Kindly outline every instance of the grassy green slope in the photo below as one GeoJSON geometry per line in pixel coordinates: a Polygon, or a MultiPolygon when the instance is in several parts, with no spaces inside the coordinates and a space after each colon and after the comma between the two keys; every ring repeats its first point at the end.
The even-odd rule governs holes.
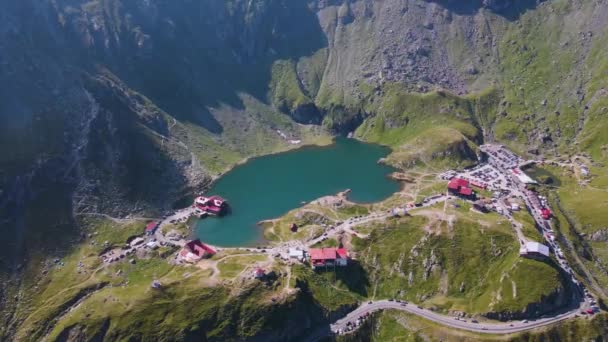
{"type": "Polygon", "coordinates": [[[553,266],[540,262],[522,259],[518,256],[518,246],[507,222],[494,223],[489,227],[480,225],[473,220],[461,219],[448,229],[447,223],[431,222],[421,216],[387,225],[384,231],[374,232],[370,241],[358,247],[361,263],[369,273],[374,296],[383,298],[398,296],[418,302],[425,302],[442,310],[461,310],[469,313],[502,312],[512,312],[523,310],[528,303],[537,302],[562,286],[559,274],[553,266]],[[537,277],[544,284],[529,284],[527,277],[529,271],[543,276],[537,277]],[[425,229],[436,233],[424,233],[425,229]]]}
{"type": "MultiPolygon", "coordinates": [[[[556,217],[560,233],[571,242],[565,248],[580,257],[571,260],[575,266],[580,262],[591,272],[592,279],[588,279],[595,288],[600,290],[597,294],[605,298],[608,294],[604,290],[608,284],[608,248],[606,244],[607,237],[601,234],[606,231],[606,224],[608,217],[605,207],[608,200],[607,195],[608,188],[605,167],[592,167],[591,169],[594,175],[587,185],[581,185],[573,172],[567,169],[550,166],[543,166],[544,173],[548,173],[556,180],[552,186],[545,187],[544,191],[550,194],[551,206],[555,208],[557,213],[556,217]]],[[[589,274],[582,272],[580,274],[588,278],[589,274]]]]}
{"type": "MultiPolygon", "coordinates": [[[[212,270],[191,266],[177,266],[172,264],[163,250],[151,251],[145,256],[133,257],[136,261],[132,264],[126,261],[103,267],[98,254],[107,247],[120,247],[128,237],[141,234],[146,221],[125,224],[103,219],[92,219],[84,223],[91,235],[57,263],[49,262],[45,263],[43,275],[37,265],[30,265],[24,275],[22,291],[16,312],[15,325],[6,329],[14,329],[16,340],[37,341],[44,337],[50,340],[71,338],[84,339],[104,338],[114,340],[170,340],[202,337],[221,340],[266,335],[276,339],[292,337],[300,330],[286,328],[302,319],[313,321],[324,319],[315,304],[296,293],[285,295],[281,279],[267,284],[258,281],[237,283],[233,288],[227,283],[217,283],[211,278],[212,270]],[[153,280],[161,281],[162,289],[150,288],[153,280]],[[296,321],[289,320],[297,316],[296,321]]],[[[254,259],[266,256],[244,258],[236,271],[231,270],[233,264],[223,263],[218,264],[223,279],[240,272],[254,259]]]]}
{"type": "Polygon", "coordinates": [[[364,106],[365,110],[376,114],[365,121],[356,131],[356,135],[365,140],[391,146],[394,151],[388,158],[389,163],[403,167],[409,167],[418,163],[429,164],[433,166],[443,166],[468,165],[476,160],[476,144],[482,141],[482,130],[486,121],[490,121],[495,114],[498,98],[496,89],[463,98],[442,91],[423,94],[408,93],[398,85],[388,85],[380,101],[375,101],[364,106]]]}

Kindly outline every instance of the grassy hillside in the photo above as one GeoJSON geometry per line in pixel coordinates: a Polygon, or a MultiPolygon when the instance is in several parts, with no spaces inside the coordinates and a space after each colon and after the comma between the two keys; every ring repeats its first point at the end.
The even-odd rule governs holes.
{"type": "Polygon", "coordinates": [[[241,278],[239,274],[248,269],[253,260],[267,260],[266,255],[246,256],[231,255],[230,259],[218,260],[219,278],[212,269],[195,266],[179,266],[172,263],[173,253],[164,254],[163,248],[156,251],[149,250],[145,255],[131,256],[136,262],[123,261],[104,267],[98,253],[107,248],[122,246],[128,237],[141,234],[146,222],[118,223],[104,219],[91,219],[86,224],[90,233],[86,239],[75,246],[69,254],[57,261],[44,261],[42,268],[32,264],[23,275],[23,291],[19,296],[14,324],[3,328],[14,330],[16,339],[24,341],[37,341],[44,337],[51,340],[71,338],[80,339],[145,340],[152,338],[162,340],[205,338],[213,340],[240,337],[266,336],[271,339],[292,338],[303,332],[293,325],[297,322],[323,320],[322,310],[297,292],[285,293],[283,279],[267,282],[241,278]],[[159,290],[150,286],[155,279],[163,285],[159,290]]]}
{"type": "Polygon", "coordinates": [[[389,225],[382,230],[374,231],[369,242],[365,241],[357,246],[358,258],[369,274],[371,295],[380,298],[399,297],[417,302],[424,302],[442,311],[457,310],[469,313],[506,312],[524,311],[528,303],[538,302],[563,287],[561,277],[553,265],[519,258],[518,245],[507,222],[476,223],[474,219],[458,216],[458,220],[451,225],[445,222],[431,220],[417,216],[389,225]],[[527,277],[529,273],[539,274],[538,280],[544,283],[529,283],[527,277]]]}
{"type": "Polygon", "coordinates": [[[570,168],[545,165],[535,173],[549,174],[554,181],[550,184],[545,186],[544,190],[549,196],[552,206],[557,209],[556,216],[560,234],[565,238],[560,240],[562,245],[571,253],[571,260],[580,273],[597,292],[597,294],[605,298],[608,294],[604,289],[608,283],[608,250],[606,246],[607,237],[605,224],[608,219],[604,210],[606,202],[606,188],[605,167],[591,167],[592,175],[586,178],[580,174],[577,167],[570,168]]]}

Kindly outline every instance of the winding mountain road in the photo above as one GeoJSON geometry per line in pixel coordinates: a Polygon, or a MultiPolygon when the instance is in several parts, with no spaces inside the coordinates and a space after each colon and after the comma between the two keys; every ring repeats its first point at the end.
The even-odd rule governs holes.
{"type": "Polygon", "coordinates": [[[402,311],[424,318],[436,323],[449,327],[477,333],[494,334],[509,334],[522,332],[556,323],[571,318],[575,316],[583,303],[579,303],[579,306],[568,311],[548,317],[527,321],[514,321],[502,323],[489,323],[483,322],[475,323],[470,320],[464,320],[440,314],[426,309],[420,308],[413,304],[409,304],[386,300],[380,300],[363,303],[356,309],[352,311],[346,316],[336,321],[330,325],[330,329],[322,329],[315,331],[312,335],[308,337],[307,341],[317,341],[324,337],[337,333],[339,331],[345,331],[349,322],[353,323],[365,316],[376,311],[391,309],[402,311]]]}

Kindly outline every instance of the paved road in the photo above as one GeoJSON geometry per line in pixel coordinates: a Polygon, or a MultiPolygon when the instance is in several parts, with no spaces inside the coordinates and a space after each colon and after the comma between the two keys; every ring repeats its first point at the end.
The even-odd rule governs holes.
{"type": "Polygon", "coordinates": [[[174,240],[168,238],[163,234],[161,232],[161,228],[167,225],[172,224],[171,221],[177,222],[187,220],[188,218],[196,213],[197,209],[191,207],[187,207],[177,211],[172,215],[165,218],[161,220],[155,232],[154,237],[158,242],[162,242],[166,244],[182,247],[186,244],[186,241],[182,239],[174,240]]]}
{"type": "Polygon", "coordinates": [[[537,328],[558,322],[572,317],[579,311],[578,307],[569,311],[549,317],[530,320],[527,324],[522,321],[515,321],[504,323],[488,323],[484,322],[474,323],[469,320],[457,320],[453,317],[448,316],[436,313],[432,311],[420,308],[412,304],[408,304],[385,300],[381,300],[363,304],[343,318],[330,325],[332,332],[345,329],[348,322],[354,322],[365,315],[379,310],[394,309],[410,313],[449,327],[480,333],[497,334],[508,334],[521,332],[537,328]]]}
{"type": "MultiPolygon", "coordinates": [[[[387,212],[379,212],[371,213],[368,215],[357,219],[353,218],[348,219],[341,224],[327,231],[326,234],[320,236],[314,239],[307,241],[306,244],[309,247],[320,242],[324,239],[334,237],[342,232],[353,234],[361,238],[367,238],[369,235],[358,233],[351,228],[378,220],[384,220],[393,216],[392,209],[387,212]]],[[[422,206],[413,208],[411,210],[419,209],[432,206],[445,200],[449,196],[443,195],[437,195],[437,196],[423,203],[422,206]]]]}

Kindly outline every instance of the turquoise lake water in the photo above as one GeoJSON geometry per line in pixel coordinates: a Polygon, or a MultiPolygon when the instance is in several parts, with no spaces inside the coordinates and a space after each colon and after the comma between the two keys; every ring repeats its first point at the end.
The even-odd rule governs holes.
{"type": "Polygon", "coordinates": [[[379,159],[386,156],[390,151],[382,146],[362,143],[354,139],[338,138],[333,145],[325,147],[306,147],[292,151],[253,159],[235,168],[216,181],[206,195],[220,195],[227,200],[231,208],[231,213],[221,218],[210,217],[199,220],[195,226],[195,233],[202,241],[219,246],[253,246],[263,242],[262,230],[256,223],[263,220],[279,217],[290,210],[301,206],[303,201],[307,202],[326,195],[332,195],[347,189],[352,189],[348,199],[360,203],[380,202],[398,190],[398,183],[388,178],[392,168],[376,163],[379,159]]]}

